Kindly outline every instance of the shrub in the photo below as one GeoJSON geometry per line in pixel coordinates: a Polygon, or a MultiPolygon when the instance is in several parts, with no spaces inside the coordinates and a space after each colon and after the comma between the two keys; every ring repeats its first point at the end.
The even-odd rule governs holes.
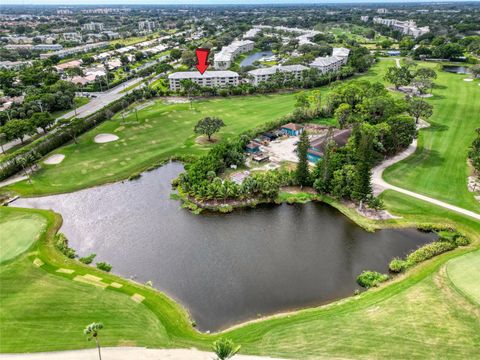
{"type": "Polygon", "coordinates": [[[62,233],[57,233],[55,236],[55,247],[67,257],[72,259],[76,257],[76,253],[74,249],[69,247],[68,244],[68,240],[64,234],[62,233]]]}
{"type": "Polygon", "coordinates": [[[357,283],[361,286],[367,288],[375,287],[379,285],[380,283],[385,281],[389,279],[388,275],[373,271],[363,271],[357,278],[357,283]]]}
{"type": "Polygon", "coordinates": [[[414,265],[440,254],[453,249],[457,247],[456,242],[438,241],[426,245],[416,250],[408,255],[406,259],[409,264],[414,265]]]}
{"type": "Polygon", "coordinates": [[[98,262],[97,264],[96,262],[96,267],[101,270],[103,271],[110,272],[112,268],[113,267],[109,264],[105,262],[98,262]]]}
{"type": "Polygon", "coordinates": [[[455,242],[457,246],[468,246],[470,243],[470,239],[467,238],[463,236],[458,236],[455,238],[455,242]]]}
{"type": "Polygon", "coordinates": [[[389,267],[390,271],[395,273],[399,273],[405,271],[408,266],[408,262],[399,258],[395,258],[390,262],[389,267]]]}
{"type": "Polygon", "coordinates": [[[96,254],[92,253],[94,254],[88,255],[90,256],[80,258],[79,261],[85,264],[91,264],[96,256],[96,254]]]}

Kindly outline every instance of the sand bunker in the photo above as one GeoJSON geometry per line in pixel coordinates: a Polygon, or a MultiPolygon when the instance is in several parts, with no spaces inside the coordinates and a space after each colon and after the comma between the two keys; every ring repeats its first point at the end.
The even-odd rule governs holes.
{"type": "Polygon", "coordinates": [[[97,134],[99,135],[95,136],[94,141],[96,143],[106,143],[115,141],[119,139],[119,137],[113,134],[97,134]]]}
{"type": "Polygon", "coordinates": [[[470,78],[466,78],[466,79],[463,80],[467,82],[471,82],[474,80],[470,78]]]}
{"type": "Polygon", "coordinates": [[[60,163],[64,160],[65,156],[66,155],[60,154],[55,154],[53,155],[52,155],[44,161],[44,164],[51,165],[59,164],[60,163]]]}

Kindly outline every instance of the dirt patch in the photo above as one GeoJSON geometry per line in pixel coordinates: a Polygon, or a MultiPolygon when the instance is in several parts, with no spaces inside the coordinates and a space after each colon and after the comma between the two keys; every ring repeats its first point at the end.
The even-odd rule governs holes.
{"type": "Polygon", "coordinates": [[[119,137],[113,134],[99,134],[95,136],[94,141],[96,143],[106,143],[116,141],[120,138],[119,137]]]}
{"type": "Polygon", "coordinates": [[[285,187],[282,187],[281,190],[288,193],[293,194],[303,193],[314,194],[314,195],[317,194],[315,190],[311,187],[305,187],[301,188],[297,186],[289,186],[285,187]]]}
{"type": "Polygon", "coordinates": [[[64,160],[65,156],[66,155],[60,154],[54,154],[47,158],[44,162],[44,164],[49,165],[55,165],[60,163],[64,160]]]}
{"type": "Polygon", "coordinates": [[[207,136],[202,135],[202,136],[197,137],[195,140],[196,143],[202,145],[213,144],[219,141],[218,137],[212,136],[210,141],[209,141],[207,136]]]}

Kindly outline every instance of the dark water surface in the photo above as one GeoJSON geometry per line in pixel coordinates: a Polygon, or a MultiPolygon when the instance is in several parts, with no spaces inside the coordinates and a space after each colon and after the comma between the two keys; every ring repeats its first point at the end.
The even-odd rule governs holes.
{"type": "Polygon", "coordinates": [[[243,67],[251,65],[253,65],[254,62],[264,57],[269,57],[273,55],[273,52],[271,51],[260,51],[262,52],[257,52],[253,54],[250,55],[241,61],[240,66],[243,67]]]}
{"type": "Polygon", "coordinates": [[[444,71],[452,73],[463,74],[469,74],[470,72],[469,68],[465,66],[464,66],[445,65],[442,68],[444,71]]]}
{"type": "Polygon", "coordinates": [[[81,256],[97,253],[96,261],[105,261],[113,265],[113,272],[143,282],[151,280],[156,288],[164,291],[184,305],[202,330],[219,330],[239,322],[281,311],[314,305],[351,295],[357,287],[354,279],[363,269],[386,271],[389,261],[396,256],[404,256],[411,250],[433,239],[432,235],[421,233],[415,230],[383,230],[372,234],[364,231],[334,209],[324,204],[267,206],[227,214],[194,215],[179,208],[179,202],[170,199],[171,190],[170,181],[183,169],[180,164],[172,163],[142,176],[139,180],[102,186],[67,194],[28,199],[19,199],[12,206],[19,206],[52,209],[62,214],[64,221],[61,231],[66,234],[71,244],[81,256]]]}

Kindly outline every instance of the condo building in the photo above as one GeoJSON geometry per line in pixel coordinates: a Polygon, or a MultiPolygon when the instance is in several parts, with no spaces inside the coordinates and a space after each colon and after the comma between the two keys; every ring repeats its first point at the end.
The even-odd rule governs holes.
{"type": "Polygon", "coordinates": [[[239,54],[252,51],[254,48],[254,42],[250,40],[241,40],[239,41],[233,41],[230,45],[223,47],[219,53],[215,54],[214,59],[214,68],[217,70],[225,70],[229,68],[234,60],[239,54]]]}
{"type": "Polygon", "coordinates": [[[186,72],[179,72],[173,73],[168,76],[169,80],[170,90],[177,91],[181,89],[183,80],[190,80],[195,83],[203,87],[218,87],[237,86],[239,82],[239,74],[235,72],[231,71],[207,71],[201,74],[197,71],[188,71],[186,72]]]}
{"type": "Polygon", "coordinates": [[[249,71],[248,73],[251,78],[251,83],[256,86],[263,82],[268,81],[272,76],[278,72],[287,73],[293,75],[294,79],[301,80],[303,77],[303,71],[310,69],[306,66],[300,65],[287,65],[285,66],[274,66],[266,68],[261,68],[249,71]]]}

